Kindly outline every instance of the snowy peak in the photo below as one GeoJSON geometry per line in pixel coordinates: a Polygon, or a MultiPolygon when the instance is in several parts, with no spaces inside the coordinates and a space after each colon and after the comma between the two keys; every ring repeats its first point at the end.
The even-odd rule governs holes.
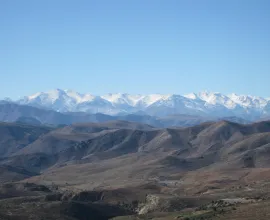
{"type": "Polygon", "coordinates": [[[64,100],[67,99],[73,100],[74,102],[79,103],[93,100],[95,96],[93,96],[89,94],[81,94],[71,90],[67,90],[55,89],[56,90],[51,90],[47,92],[40,92],[35,94],[24,98],[25,99],[31,101],[37,100],[37,99],[41,100],[45,102],[47,101],[49,102],[53,102],[60,99],[64,100]]]}
{"type": "Polygon", "coordinates": [[[18,100],[19,105],[20,104],[31,105],[37,107],[42,107],[55,110],[58,111],[76,111],[76,106],[81,103],[83,102],[92,101],[95,97],[89,94],[85,95],[69,90],[54,89],[47,92],[40,92],[33,95],[27,96],[22,99],[18,100]]]}
{"type": "Polygon", "coordinates": [[[204,101],[208,104],[215,105],[220,105],[225,107],[229,109],[234,109],[236,107],[236,103],[234,102],[228,97],[227,96],[220,93],[214,92],[216,93],[204,92],[200,92],[202,93],[198,93],[198,95],[197,95],[200,99],[204,101]]]}
{"type": "Polygon", "coordinates": [[[163,100],[167,100],[171,95],[167,95],[155,94],[152,94],[143,96],[142,97],[138,103],[136,105],[140,106],[144,106],[147,107],[159,101],[163,100]]]}
{"type": "Polygon", "coordinates": [[[194,100],[199,98],[198,97],[196,93],[192,93],[184,95],[184,97],[194,100]]]}
{"type": "Polygon", "coordinates": [[[167,99],[170,95],[153,94],[147,95],[138,95],[122,94],[120,93],[112,94],[111,93],[100,97],[114,104],[125,104],[129,105],[133,107],[140,106],[145,106],[143,107],[149,106],[154,103],[158,101],[163,99],[167,99]]]}
{"type": "Polygon", "coordinates": [[[137,100],[138,100],[142,97],[141,96],[135,97],[137,96],[132,97],[134,96],[127,94],[116,93],[116,94],[109,93],[111,94],[104,95],[100,97],[112,103],[117,105],[118,104],[122,105],[124,104],[128,105],[133,106],[136,104],[137,100]]]}
{"type": "Polygon", "coordinates": [[[265,107],[267,103],[267,99],[265,99],[260,97],[245,95],[238,95],[234,93],[228,96],[228,97],[236,103],[242,106],[250,108],[263,108],[265,107]]]}
{"type": "Polygon", "coordinates": [[[226,95],[216,92],[209,92],[205,91],[198,93],[192,93],[185,95],[170,94],[164,95],[160,94],[138,95],[134,95],[123,93],[111,93],[99,96],[97,96],[90,94],[83,94],[70,90],[55,89],[47,92],[40,92],[23,98],[17,101],[16,103],[50,109],[63,112],[77,112],[100,113],[111,114],[144,112],[147,114],[155,115],[184,114],[214,115],[222,117],[225,116],[257,117],[263,114],[270,114],[270,110],[269,106],[270,100],[265,98],[246,95],[240,95],[234,94],[226,95]]]}

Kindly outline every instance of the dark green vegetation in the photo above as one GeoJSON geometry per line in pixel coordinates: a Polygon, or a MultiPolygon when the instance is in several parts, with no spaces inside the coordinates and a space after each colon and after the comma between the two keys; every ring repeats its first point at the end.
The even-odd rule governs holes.
{"type": "Polygon", "coordinates": [[[112,121],[100,123],[88,123],[76,124],[55,128],[38,125],[27,125],[28,118],[24,118],[22,123],[0,123],[0,182],[0,219],[22,220],[27,219],[68,219],[72,220],[103,219],[183,219],[187,220],[216,219],[269,219],[270,189],[270,122],[261,122],[245,125],[227,121],[209,122],[186,128],[168,128],[162,129],[139,123],[123,121],[112,121]]]}

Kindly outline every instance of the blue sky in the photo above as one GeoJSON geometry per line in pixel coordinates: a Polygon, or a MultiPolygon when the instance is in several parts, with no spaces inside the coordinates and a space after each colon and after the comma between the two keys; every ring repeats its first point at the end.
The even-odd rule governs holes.
{"type": "Polygon", "coordinates": [[[249,94],[270,97],[270,1],[266,0],[132,0],[100,0],[94,1],[84,0],[2,0],[0,4],[0,72],[1,76],[0,87],[0,98],[7,97],[13,98],[55,88],[72,89],[85,93],[100,94],[112,92],[141,93],[173,93],[182,94],[205,90],[229,93],[249,94]]]}

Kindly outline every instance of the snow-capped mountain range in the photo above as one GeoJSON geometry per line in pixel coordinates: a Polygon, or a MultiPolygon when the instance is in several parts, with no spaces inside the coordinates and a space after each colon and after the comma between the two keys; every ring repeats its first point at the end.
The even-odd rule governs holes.
{"type": "Polygon", "coordinates": [[[118,93],[116,94],[108,94],[99,96],[88,94],[83,94],[70,90],[55,89],[48,92],[40,92],[23,98],[14,102],[19,104],[32,106],[49,109],[61,112],[77,112],[98,113],[111,114],[109,115],[136,113],[153,115],[158,116],[162,116],[176,114],[204,115],[220,117],[235,116],[244,118],[255,119],[262,118],[270,115],[270,98],[265,98],[246,95],[238,95],[234,94],[226,95],[219,93],[203,92],[184,95],[169,94],[165,95],[158,94],[142,95],[134,95],[118,93]]]}

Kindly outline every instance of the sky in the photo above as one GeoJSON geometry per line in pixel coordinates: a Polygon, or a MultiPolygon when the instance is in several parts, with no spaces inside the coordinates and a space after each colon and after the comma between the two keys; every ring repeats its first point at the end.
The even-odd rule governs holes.
{"type": "Polygon", "coordinates": [[[153,93],[172,94],[186,94],[192,92],[209,91],[226,93],[248,94],[270,98],[270,0],[122,0],[17,0],[0,0],[0,98],[9,97],[14,99],[41,91],[46,91],[57,88],[74,90],[83,93],[89,93],[97,95],[108,93],[114,93],[149,94],[153,93]]]}

